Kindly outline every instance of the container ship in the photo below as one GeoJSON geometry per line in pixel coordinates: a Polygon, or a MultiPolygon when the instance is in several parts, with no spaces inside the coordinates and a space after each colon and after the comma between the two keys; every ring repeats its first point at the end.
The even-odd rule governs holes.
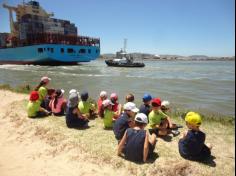
{"type": "Polygon", "coordinates": [[[15,7],[4,4],[2,6],[9,11],[10,27],[10,33],[0,33],[0,64],[23,64],[46,65],[72,65],[77,64],[80,62],[88,62],[99,57],[100,53],[100,39],[91,37],[78,35],[78,30],[76,26],[68,20],[64,20],[53,18],[54,14],[46,12],[37,1],[28,1],[30,2],[20,4],[15,7]],[[16,20],[12,19],[15,11],[16,20]]]}

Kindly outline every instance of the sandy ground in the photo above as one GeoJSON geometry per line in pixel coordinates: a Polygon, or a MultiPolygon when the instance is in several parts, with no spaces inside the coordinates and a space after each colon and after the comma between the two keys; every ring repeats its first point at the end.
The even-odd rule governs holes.
{"type": "Polygon", "coordinates": [[[59,119],[54,117],[50,117],[43,119],[31,119],[27,117],[25,107],[28,99],[28,95],[14,93],[9,91],[0,90],[0,176],[43,176],[63,176],[67,175],[74,176],[88,176],[92,175],[101,176],[105,175],[110,176],[125,176],[129,175],[152,176],[156,175],[167,176],[188,176],[203,175],[207,176],[216,175],[235,175],[235,133],[233,128],[222,124],[213,122],[202,127],[207,134],[207,142],[213,143],[214,147],[212,153],[216,158],[213,166],[187,161],[181,158],[178,153],[178,149],[177,145],[179,137],[174,138],[171,142],[167,142],[161,139],[159,139],[155,150],[159,156],[153,163],[147,163],[141,165],[129,162],[115,155],[115,151],[117,143],[114,139],[113,131],[104,131],[102,127],[102,123],[100,119],[90,122],[91,129],[85,130],[75,130],[66,128],[64,118],[59,119]]]}
{"type": "Polygon", "coordinates": [[[39,139],[37,135],[35,135],[33,127],[26,130],[22,130],[22,123],[29,125],[31,124],[31,119],[23,118],[12,120],[8,117],[14,115],[13,111],[20,111],[21,114],[26,117],[25,110],[19,109],[11,109],[10,105],[16,101],[26,100],[28,96],[0,90],[0,105],[1,109],[0,114],[0,173],[1,176],[33,176],[31,175],[40,176],[44,175],[49,176],[53,175],[62,176],[68,175],[73,176],[94,175],[121,175],[121,172],[117,173],[110,168],[104,165],[103,167],[93,164],[77,160],[73,161],[70,152],[63,152],[57,153],[57,156],[53,155],[53,151],[51,146],[44,141],[39,139]]]}

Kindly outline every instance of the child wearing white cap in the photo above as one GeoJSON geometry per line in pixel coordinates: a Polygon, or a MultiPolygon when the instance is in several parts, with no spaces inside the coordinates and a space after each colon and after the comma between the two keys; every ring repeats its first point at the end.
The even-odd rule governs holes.
{"type": "Polygon", "coordinates": [[[122,138],[126,130],[127,129],[134,126],[133,121],[136,114],[139,110],[134,103],[130,102],[129,102],[124,105],[124,111],[120,116],[115,122],[114,126],[113,127],[113,131],[115,135],[115,137],[118,141],[119,142],[122,138]]]}
{"type": "Polygon", "coordinates": [[[103,101],[107,99],[107,92],[105,91],[101,91],[100,94],[99,98],[97,102],[98,108],[98,114],[100,117],[104,117],[104,109],[102,103],[103,105],[103,101]]]}
{"type": "Polygon", "coordinates": [[[146,115],[142,113],[138,113],[135,117],[134,124],[135,122],[135,124],[134,128],[128,128],[125,133],[120,142],[118,146],[118,155],[124,154],[125,159],[136,162],[146,162],[148,158],[152,155],[155,148],[156,142],[156,134],[153,133],[151,136],[148,131],[144,130],[144,129],[148,122],[147,117],[146,115]]]}

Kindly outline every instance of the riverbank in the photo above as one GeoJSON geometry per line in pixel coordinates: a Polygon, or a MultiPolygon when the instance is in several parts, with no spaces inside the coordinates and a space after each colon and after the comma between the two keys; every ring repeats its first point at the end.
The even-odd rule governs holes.
{"type": "MultiPolygon", "coordinates": [[[[158,142],[155,150],[156,154],[156,158],[154,158],[145,164],[137,164],[126,161],[115,154],[117,144],[112,131],[104,131],[101,119],[92,120],[89,124],[90,128],[85,130],[80,130],[68,129],[65,124],[65,119],[62,117],[55,117],[51,116],[43,119],[30,119],[27,117],[25,107],[27,103],[28,95],[16,93],[6,90],[0,90],[1,107],[0,114],[0,142],[0,169],[1,175],[37,175],[93,175],[91,174],[100,175],[166,175],[170,176],[179,175],[234,175],[235,171],[235,139],[234,124],[217,122],[208,120],[203,122],[202,129],[206,132],[207,136],[206,143],[212,143],[214,147],[212,153],[215,159],[204,164],[185,160],[180,157],[178,153],[177,143],[180,137],[171,137],[164,139],[158,138],[158,142]]],[[[174,122],[184,125],[184,121],[175,116],[174,122]]],[[[186,128],[180,129],[182,133],[186,128]]]]}

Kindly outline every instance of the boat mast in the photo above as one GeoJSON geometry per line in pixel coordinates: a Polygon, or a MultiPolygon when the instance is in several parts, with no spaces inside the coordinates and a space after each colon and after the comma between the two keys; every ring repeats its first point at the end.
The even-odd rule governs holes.
{"type": "Polygon", "coordinates": [[[126,53],[127,41],[126,37],[124,40],[124,48],[123,49],[124,53],[126,53]]]}

